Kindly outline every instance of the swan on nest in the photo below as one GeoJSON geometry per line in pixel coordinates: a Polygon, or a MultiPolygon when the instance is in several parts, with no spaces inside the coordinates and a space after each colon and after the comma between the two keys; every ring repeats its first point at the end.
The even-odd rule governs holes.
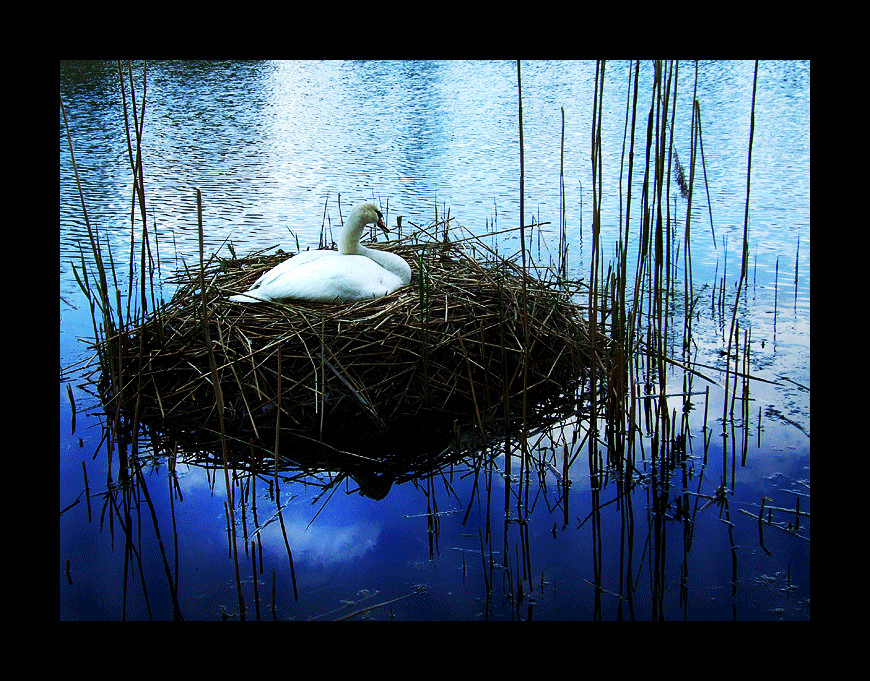
{"type": "Polygon", "coordinates": [[[230,297],[230,301],[250,303],[265,301],[301,300],[314,302],[347,303],[382,297],[409,283],[411,278],[410,264],[396,254],[365,247],[359,243],[364,227],[369,224],[375,224],[384,229],[383,215],[373,203],[367,202],[356,206],[350,213],[339,238],[338,251],[326,250],[308,251],[295,255],[263,274],[248,291],[230,297]]]}

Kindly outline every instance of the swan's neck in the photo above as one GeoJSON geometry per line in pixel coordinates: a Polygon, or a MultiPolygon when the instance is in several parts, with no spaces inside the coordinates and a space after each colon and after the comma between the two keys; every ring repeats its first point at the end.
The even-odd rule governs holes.
{"type": "Polygon", "coordinates": [[[361,237],[364,225],[348,222],[340,235],[338,242],[338,252],[345,255],[364,255],[368,249],[360,245],[359,241],[361,237]]]}
{"type": "Polygon", "coordinates": [[[399,256],[390,252],[367,248],[359,243],[364,225],[349,220],[340,236],[338,243],[339,253],[345,255],[359,255],[367,257],[385,269],[394,274],[405,284],[409,283],[411,275],[410,266],[399,256]]]}

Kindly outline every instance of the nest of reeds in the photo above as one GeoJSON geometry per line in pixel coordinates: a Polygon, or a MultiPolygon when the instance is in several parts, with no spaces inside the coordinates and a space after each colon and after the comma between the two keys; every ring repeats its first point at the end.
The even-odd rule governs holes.
{"type": "Polygon", "coordinates": [[[121,375],[137,379],[126,382],[121,400],[127,410],[137,409],[140,420],[156,419],[183,429],[231,433],[242,442],[254,437],[266,442],[264,431],[291,431],[316,440],[351,444],[369,436],[434,425],[449,433],[457,420],[482,430],[517,415],[525,399],[529,414],[567,396],[583,371],[606,347],[601,337],[593,345],[580,309],[561,288],[525,273],[512,261],[497,257],[483,257],[466,242],[382,245],[405,258],[412,265],[412,283],[382,298],[348,305],[298,302],[245,304],[228,301],[230,295],[244,291],[263,273],[288,256],[277,254],[212,261],[201,269],[177,274],[178,290],[169,304],[120,339],[121,375]]]}

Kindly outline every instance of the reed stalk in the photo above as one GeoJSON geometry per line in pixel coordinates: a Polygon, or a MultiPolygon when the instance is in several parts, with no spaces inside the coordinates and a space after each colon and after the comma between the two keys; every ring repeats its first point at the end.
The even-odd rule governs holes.
{"type": "MultiPolygon", "coordinates": [[[[590,261],[590,292],[588,306],[588,317],[591,327],[598,328],[600,278],[600,246],[602,187],[602,165],[601,132],[603,112],[603,97],[606,63],[599,59],[596,63],[595,86],[593,100],[591,151],[593,210],[592,234],[593,236],[590,261]]],[[[590,432],[588,457],[593,488],[597,488],[598,482],[597,469],[598,449],[598,410],[597,387],[604,378],[598,371],[598,366],[591,366],[590,371],[591,398],[589,432],[590,432]]],[[[592,352],[595,352],[596,340],[592,338],[592,352]]]]}
{"type": "Polygon", "coordinates": [[[87,508],[88,516],[88,523],[92,522],[92,513],[90,499],[90,495],[88,479],[86,465],[83,459],[81,463],[82,466],[84,485],[85,496],[87,508]]]}
{"type": "Polygon", "coordinates": [[[692,310],[694,303],[694,281],[692,268],[691,233],[691,219],[694,194],[694,184],[696,169],[697,151],[700,132],[699,109],[697,103],[698,65],[696,59],[694,73],[692,116],[690,137],[691,141],[689,178],[686,199],[686,212],[684,236],[684,304],[686,312],[683,339],[683,354],[687,353],[691,344],[692,334],[692,310]]]}
{"type": "Polygon", "coordinates": [[[797,306],[798,292],[799,270],[800,239],[800,236],[798,236],[796,249],[795,262],[794,289],[794,306],[796,311],[797,306]]]}
{"type": "MultiPolygon", "coordinates": [[[[115,337],[115,329],[111,313],[111,306],[109,298],[106,270],[103,263],[101,250],[98,246],[98,239],[91,226],[77,165],[72,137],[62,97],[58,99],[63,117],[73,170],[86,227],[97,272],[98,280],[96,284],[98,297],[93,296],[88,284],[87,271],[84,261],[84,255],[82,250],[82,277],[76,276],[80,286],[89,301],[96,340],[103,338],[110,339],[115,337]],[[102,314],[102,335],[94,313],[94,304],[99,307],[102,314]]],[[[112,361],[113,353],[110,346],[109,352],[100,353],[99,357],[103,371],[103,375],[110,376],[114,375],[115,367],[112,361]]]]}
{"type": "Polygon", "coordinates": [[[560,194],[559,227],[558,266],[559,276],[563,279],[567,279],[567,256],[568,248],[565,217],[566,212],[564,170],[565,134],[565,109],[561,106],[561,127],[560,150],[560,194]]]}
{"type": "Polygon", "coordinates": [[[204,245],[202,203],[201,191],[196,188],[197,208],[197,219],[199,243],[199,283],[201,299],[201,313],[200,318],[202,335],[210,369],[211,381],[215,399],[220,429],[221,450],[229,516],[228,520],[230,529],[231,548],[233,557],[240,616],[244,620],[245,612],[245,605],[241,587],[240,568],[236,541],[234,496],[229,476],[229,464],[227,454],[227,444],[224,399],[209,327],[209,312],[205,279],[204,245]]]}
{"type": "Polygon", "coordinates": [[[151,518],[158,544],[173,606],[173,619],[176,621],[182,621],[183,617],[181,612],[175,580],[170,569],[159,527],[157,515],[154,505],[151,498],[138,460],[133,458],[132,463],[138,481],[138,485],[143,494],[150,513],[151,518]]]}
{"type": "MultiPolygon", "coordinates": [[[[732,348],[735,342],[739,341],[735,333],[738,327],[738,315],[739,305],[748,267],[749,217],[752,153],[755,125],[755,112],[758,69],[758,61],[756,60],[754,69],[752,103],[751,105],[749,139],[747,155],[747,172],[742,251],[740,274],[737,285],[737,290],[732,311],[731,325],[726,352],[726,376],[730,369],[732,348]]],[[[726,379],[726,385],[723,409],[723,424],[727,418],[728,400],[728,382],[726,379]]],[[[735,372],[737,369],[737,359],[735,359],[735,372]]]]}
{"type": "Polygon", "coordinates": [[[710,219],[711,235],[713,240],[714,250],[718,247],[715,232],[712,201],[709,190],[709,184],[707,176],[703,142],[701,108],[700,103],[697,98],[694,101],[694,117],[697,121],[697,137],[701,158],[701,164],[704,177],[704,182],[708,207],[708,214],[710,219]]]}
{"type": "Polygon", "coordinates": [[[259,594],[259,582],[257,566],[256,551],[256,544],[255,540],[251,540],[251,549],[250,553],[252,566],[252,578],[254,593],[255,607],[256,621],[261,621],[260,603],[259,594]]]}
{"type": "MultiPolygon", "coordinates": [[[[529,352],[529,336],[527,276],[528,271],[527,264],[525,229],[525,198],[524,193],[525,173],[523,129],[522,89],[521,62],[517,59],[518,117],[520,165],[519,197],[520,201],[520,236],[522,279],[521,284],[521,315],[523,335],[522,370],[522,425],[520,470],[519,481],[522,486],[523,472],[528,463],[528,445],[526,439],[528,428],[528,367],[531,360],[529,352]]],[[[527,512],[527,507],[524,511],[520,511],[518,516],[523,517],[527,512]]]]}

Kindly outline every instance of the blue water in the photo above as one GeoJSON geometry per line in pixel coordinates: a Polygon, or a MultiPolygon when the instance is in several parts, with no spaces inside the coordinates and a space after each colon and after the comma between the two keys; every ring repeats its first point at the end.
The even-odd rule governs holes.
{"type": "MultiPolygon", "coordinates": [[[[771,382],[753,381],[746,463],[738,466],[727,509],[714,504],[694,514],[689,542],[685,522],[650,512],[650,485],[640,483],[631,495],[632,517],[614,503],[615,481],[593,492],[585,452],[581,447],[570,474],[569,522],[565,525],[558,481],[552,469],[542,471],[527,529],[531,574],[518,597],[520,528],[504,518],[503,460],[494,462],[491,511],[466,459],[426,482],[396,484],[381,502],[358,495],[352,481],[318,497],[327,470],[282,487],[283,518],[295,569],[298,600],[294,598],[287,550],[279,522],[268,523],[257,535],[261,618],[268,619],[274,570],[278,619],[329,619],[387,601],[357,617],[377,619],[808,619],[810,615],[809,517],[802,517],[797,532],[786,529],[792,514],[776,511],[760,539],[758,523],[743,512],[756,513],[763,497],[767,506],[810,510],[810,191],[810,63],[763,61],[759,65],[750,193],[750,264],[740,326],[752,330],[751,374],[771,382]],[[486,594],[490,545],[494,553],[491,599],[486,594]],[[487,515],[493,535],[482,557],[480,533],[486,541],[487,515]]],[[[202,191],[206,252],[233,246],[239,254],[278,244],[288,250],[310,246],[360,199],[375,199],[394,220],[426,225],[446,211],[473,232],[519,225],[519,158],[515,62],[327,62],[148,62],[143,148],[148,224],[157,237],[163,279],[183,262],[198,263],[196,188],[202,191]]],[[[104,506],[108,465],[97,403],[82,376],[91,369],[71,371],[60,383],[59,503],[60,515],[59,619],[165,619],[173,616],[164,558],[177,579],[181,615],[188,620],[239,616],[235,569],[228,552],[223,472],[183,461],[170,476],[165,456],[144,455],[143,470],[153,509],[133,503],[135,556],[125,568],[123,513],[104,506]],[[77,410],[73,433],[67,383],[72,387],[77,410]],[[91,518],[85,503],[83,463],[91,496],[91,518]]],[[[697,305],[693,356],[719,385],[729,322],[714,302],[720,285],[733,305],[744,222],[753,61],[699,63],[697,93],[702,116],[707,188],[696,185],[692,216],[692,251],[697,305]]],[[[592,210],[590,155],[595,62],[522,62],[526,219],[542,221],[541,238],[553,252],[559,223],[562,110],[565,118],[564,178],[571,275],[588,273],[592,210]]],[[[132,183],[116,62],[61,64],[60,82],[90,223],[118,262],[128,262],[131,237],[132,183]]],[[[90,312],[71,270],[90,252],[63,122],[60,117],[60,352],[62,367],[85,361],[91,353],[79,339],[93,335],[90,312]]],[[[739,432],[723,437],[721,386],[696,379],[692,390],[710,388],[706,461],[702,434],[705,396],[696,396],[689,458],[673,477],[676,489],[689,489],[701,507],[713,495],[739,432]]],[[[610,260],[618,234],[621,163],[629,63],[607,62],[604,95],[602,252],[610,260]]],[[[694,63],[681,61],[675,117],[677,152],[687,166],[694,63]]],[[[262,478],[244,508],[248,537],[277,511],[262,478]]],[[[241,577],[247,619],[255,619],[251,560],[240,541],[241,577]]],[[[642,63],[639,133],[643,140],[653,64],[642,63]]],[[[559,452],[548,460],[561,473],[561,439],[553,433],[536,443],[559,452]]],[[[498,237],[500,252],[517,250],[516,236],[498,237]]],[[[141,99],[142,64],[133,65],[138,103],[141,99]]],[[[569,443],[583,425],[568,423],[562,432],[569,443]]],[[[126,267],[119,267],[119,289],[126,295],[126,267]]],[[[676,199],[674,212],[684,221],[686,203],[676,199]]]]}

